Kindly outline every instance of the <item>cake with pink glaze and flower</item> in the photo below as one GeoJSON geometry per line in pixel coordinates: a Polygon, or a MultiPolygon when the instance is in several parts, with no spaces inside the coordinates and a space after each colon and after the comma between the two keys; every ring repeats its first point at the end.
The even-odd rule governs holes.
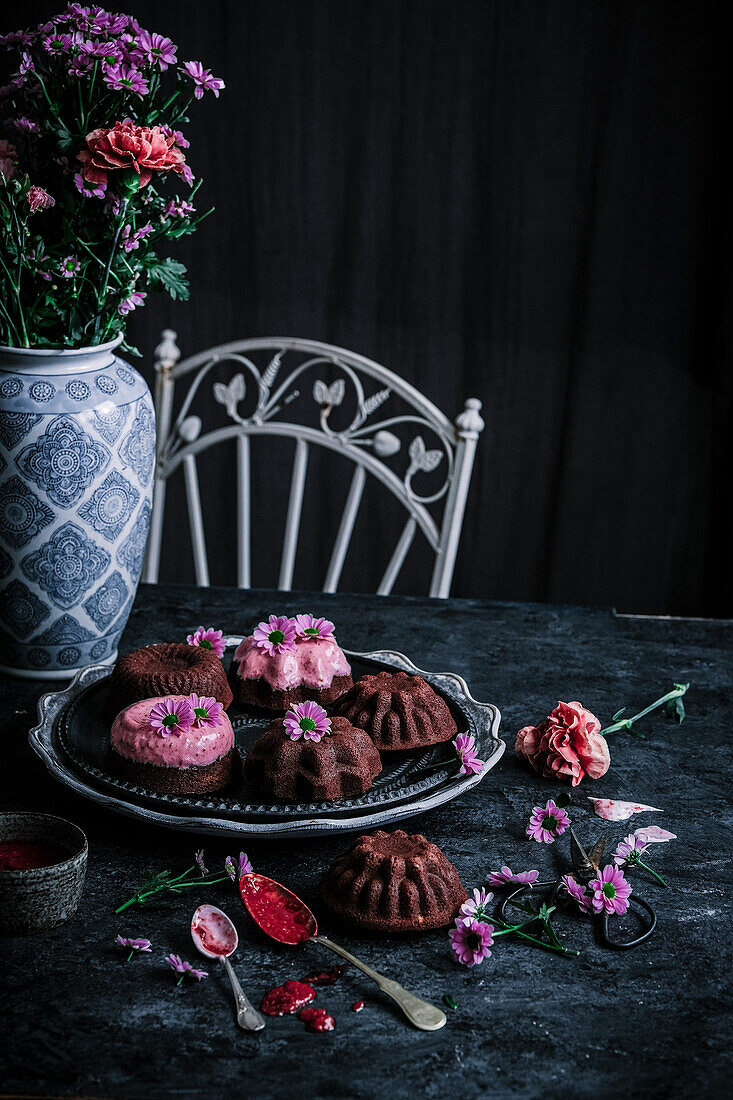
{"type": "Polygon", "coordinates": [[[173,695],[136,701],[117,714],[111,729],[108,766],[114,775],[152,792],[166,794],[201,794],[219,790],[229,785],[233,778],[236,758],[233,729],[221,703],[212,698],[192,693],[188,695],[173,695]]]}
{"type": "Polygon", "coordinates": [[[229,674],[229,681],[237,704],[284,712],[292,706],[309,700],[325,705],[333,702],[353,685],[350,665],[335,639],[333,622],[307,614],[300,614],[293,618],[271,615],[267,621],[259,623],[251,636],[245,637],[235,652],[229,674]]]}

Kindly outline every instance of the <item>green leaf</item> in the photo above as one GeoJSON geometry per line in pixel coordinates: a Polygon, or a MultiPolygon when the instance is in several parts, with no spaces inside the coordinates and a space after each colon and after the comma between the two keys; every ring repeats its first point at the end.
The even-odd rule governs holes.
{"type": "Polygon", "coordinates": [[[668,701],[665,705],[665,712],[666,716],[673,719],[679,724],[683,723],[686,713],[682,697],[679,696],[668,701]]]}
{"type": "Polygon", "coordinates": [[[185,265],[170,257],[160,260],[153,257],[153,263],[146,263],[149,284],[152,288],[164,290],[175,300],[188,301],[189,293],[189,286],[185,277],[186,271],[185,265]]]}
{"type": "Polygon", "coordinates": [[[454,998],[449,994],[445,994],[442,999],[445,1005],[452,1010],[456,1010],[458,1006],[454,998]]]}
{"type": "Polygon", "coordinates": [[[625,711],[627,707],[623,707],[612,716],[612,722],[618,721],[621,716],[625,711]]]}

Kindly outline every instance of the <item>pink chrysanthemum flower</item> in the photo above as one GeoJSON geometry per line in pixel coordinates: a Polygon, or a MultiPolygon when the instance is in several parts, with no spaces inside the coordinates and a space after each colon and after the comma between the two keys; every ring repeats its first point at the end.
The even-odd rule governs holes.
{"type": "Polygon", "coordinates": [[[194,94],[197,99],[202,98],[205,90],[211,90],[218,99],[219,91],[224,89],[225,85],[222,79],[214,77],[209,70],[205,70],[201,62],[195,61],[189,61],[180,66],[179,70],[192,79],[195,85],[194,94]]]}
{"type": "Polygon", "coordinates": [[[332,638],[335,628],[333,622],[321,617],[315,617],[310,614],[300,614],[295,617],[296,633],[299,639],[306,639],[318,640],[328,638],[332,638]]]}
{"type": "Polygon", "coordinates": [[[482,963],[483,959],[491,955],[490,947],[493,942],[493,926],[469,917],[463,918],[458,917],[454,928],[449,933],[452,954],[457,961],[470,967],[482,963]]]}
{"type": "Polygon", "coordinates": [[[201,697],[193,692],[189,697],[194,716],[194,725],[199,726],[211,726],[216,724],[222,714],[223,706],[212,697],[201,697]]]}
{"type": "Polygon", "coordinates": [[[643,837],[633,833],[626,836],[623,841],[619,843],[613,857],[613,863],[618,866],[622,866],[632,857],[632,853],[639,855],[647,849],[648,843],[644,841],[643,837]]]}
{"type": "Polygon", "coordinates": [[[294,620],[284,616],[270,615],[268,622],[260,622],[252,634],[256,645],[264,650],[271,656],[281,652],[295,649],[296,627],[294,620]]]}
{"type": "Polygon", "coordinates": [[[512,884],[533,886],[538,878],[538,870],[533,870],[517,873],[513,873],[508,866],[502,866],[501,870],[497,872],[491,872],[490,877],[490,884],[500,886],[512,884]]]}
{"type": "Polygon", "coordinates": [[[134,291],[129,297],[120,302],[117,308],[118,312],[121,316],[126,316],[137,308],[143,305],[147,296],[145,292],[134,291]]]}
{"type": "Polygon", "coordinates": [[[225,862],[225,868],[233,882],[237,882],[242,876],[253,872],[253,867],[246,853],[240,851],[238,869],[236,868],[232,857],[226,857],[225,862]]]}
{"type": "Polygon", "coordinates": [[[475,739],[473,735],[469,734],[458,734],[453,743],[461,763],[459,774],[464,775],[477,774],[481,772],[484,762],[477,757],[475,749],[475,739]]]}
{"type": "Polygon", "coordinates": [[[460,907],[459,914],[462,917],[471,917],[480,921],[486,915],[485,911],[490,903],[493,899],[493,893],[487,892],[484,888],[479,889],[475,888],[473,891],[473,897],[466,900],[460,907]]]}
{"type": "Polygon", "coordinates": [[[150,953],[152,945],[150,940],[142,938],[125,938],[119,935],[116,938],[117,945],[122,949],[128,951],[127,959],[128,963],[136,952],[150,953]]]}
{"type": "Polygon", "coordinates": [[[181,975],[176,985],[180,985],[186,976],[190,976],[199,980],[208,976],[207,972],[193,967],[186,961],[182,960],[179,955],[171,954],[164,959],[176,973],[181,975]]]}
{"type": "Polygon", "coordinates": [[[570,820],[565,810],[558,807],[550,798],[544,808],[538,806],[534,807],[526,832],[527,836],[539,842],[551,843],[565,831],[570,824],[570,820]]]}
{"type": "Polygon", "coordinates": [[[74,184],[82,196],[89,198],[93,197],[101,199],[105,198],[107,183],[99,184],[95,184],[87,183],[83,178],[79,172],[74,175],[74,184]]]}
{"type": "Polygon", "coordinates": [[[141,31],[138,40],[138,46],[150,63],[155,64],[163,71],[170,65],[174,65],[177,60],[176,52],[177,48],[170,39],[159,34],[141,31]]]}
{"type": "Polygon", "coordinates": [[[331,730],[331,722],[327,715],[325,710],[316,703],[311,701],[306,701],[292,707],[284,719],[285,730],[289,738],[294,741],[302,737],[306,740],[318,742],[331,730]]]}
{"type": "Polygon", "coordinates": [[[562,881],[569,895],[575,900],[582,911],[588,913],[591,909],[591,899],[586,893],[586,888],[571,875],[563,876],[562,881]]]}
{"type": "Polygon", "coordinates": [[[609,864],[599,873],[598,877],[590,882],[590,889],[594,892],[590,902],[595,913],[605,913],[621,915],[628,909],[631,892],[631,887],[626,881],[623,873],[620,869],[609,864]]]}
{"type": "Polygon", "coordinates": [[[80,269],[80,262],[74,255],[69,255],[62,260],[60,266],[60,273],[63,278],[71,278],[75,276],[80,269]]]}
{"type": "Polygon", "coordinates": [[[194,712],[189,700],[184,698],[180,699],[167,697],[154,705],[150,712],[149,721],[151,728],[158,731],[161,736],[169,736],[174,733],[179,733],[191,727],[194,721],[194,712]]]}
{"type": "Polygon", "coordinates": [[[225,651],[225,644],[222,631],[201,626],[192,634],[187,635],[187,640],[188,644],[210,649],[221,659],[225,651]]]}
{"type": "Polygon", "coordinates": [[[117,64],[103,68],[103,78],[108,87],[114,90],[133,93],[141,97],[145,96],[148,92],[148,85],[140,72],[131,66],[123,64],[117,64]]]}

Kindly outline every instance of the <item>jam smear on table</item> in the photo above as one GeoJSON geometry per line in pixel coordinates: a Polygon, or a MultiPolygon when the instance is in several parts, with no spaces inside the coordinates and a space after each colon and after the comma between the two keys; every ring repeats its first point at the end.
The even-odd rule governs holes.
{"type": "Polygon", "coordinates": [[[307,1024],[309,1030],[318,1032],[334,1030],[335,1022],[333,1018],[323,1008],[304,1008],[298,1013],[298,1018],[307,1024]]]}
{"type": "Polygon", "coordinates": [[[303,978],[302,981],[312,986],[319,985],[332,985],[348,970],[348,966],[336,964],[326,971],[311,974],[303,978]]]}
{"type": "Polygon", "coordinates": [[[282,985],[276,986],[265,995],[261,1003],[261,1009],[266,1015],[277,1016],[296,1013],[301,1008],[315,999],[316,994],[312,986],[299,981],[287,981],[282,985]]]}
{"type": "Polygon", "coordinates": [[[70,858],[70,853],[59,845],[53,844],[41,844],[19,841],[2,841],[0,845],[0,870],[28,870],[51,866],[70,858]]]}
{"type": "Polygon", "coordinates": [[[357,1013],[363,1010],[365,1006],[365,1002],[362,1000],[354,1002],[352,1006],[352,1011],[357,1013]]]}

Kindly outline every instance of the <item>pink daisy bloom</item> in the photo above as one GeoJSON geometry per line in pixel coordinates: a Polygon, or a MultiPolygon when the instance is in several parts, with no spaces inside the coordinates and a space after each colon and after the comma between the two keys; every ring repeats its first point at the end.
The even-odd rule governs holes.
{"type": "Polygon", "coordinates": [[[258,647],[263,649],[271,656],[281,652],[295,650],[296,625],[294,621],[288,617],[271,615],[268,622],[260,622],[258,626],[253,633],[254,642],[258,647]]]}
{"type": "Polygon", "coordinates": [[[79,172],[74,175],[74,183],[78,191],[85,197],[92,197],[104,199],[107,184],[95,184],[87,183],[83,178],[79,172]]]}
{"type": "Polygon", "coordinates": [[[493,926],[469,917],[457,919],[455,927],[449,933],[452,954],[457,961],[469,967],[480,963],[491,954],[489,949],[493,941],[493,926]]]}
{"type": "Polygon", "coordinates": [[[165,960],[173,970],[181,975],[176,985],[180,985],[186,976],[195,977],[198,981],[208,976],[207,972],[192,967],[191,964],[181,959],[181,957],[171,953],[165,960]]]}
{"type": "Polygon", "coordinates": [[[479,774],[483,767],[483,762],[477,756],[475,750],[475,739],[473,735],[469,734],[458,734],[453,743],[461,763],[459,774],[464,775],[479,774]]]}
{"type": "Polygon", "coordinates": [[[170,65],[174,65],[177,59],[176,52],[177,48],[170,39],[159,34],[141,31],[138,40],[138,46],[149,62],[158,65],[161,70],[165,70],[170,65]]]}
{"type": "Polygon", "coordinates": [[[195,87],[194,94],[197,99],[202,98],[205,90],[211,90],[217,98],[220,90],[224,89],[225,85],[222,79],[214,77],[209,70],[205,70],[201,62],[193,61],[189,61],[180,66],[180,71],[184,73],[194,81],[195,87]]]}
{"type": "Polygon", "coordinates": [[[194,712],[189,699],[179,699],[168,697],[156,703],[151,710],[149,718],[149,723],[152,729],[157,730],[161,736],[169,736],[174,733],[179,733],[190,728],[194,721],[194,712]]]}
{"type": "Polygon", "coordinates": [[[147,296],[145,292],[135,291],[127,298],[120,302],[117,308],[118,313],[122,316],[126,316],[138,307],[143,305],[147,296]]]}
{"type": "Polygon", "coordinates": [[[129,952],[126,961],[130,961],[135,952],[150,953],[152,945],[150,940],[142,938],[125,938],[119,935],[116,938],[116,942],[119,947],[129,952]]]}
{"type": "Polygon", "coordinates": [[[64,278],[73,278],[79,271],[81,266],[79,261],[74,255],[69,255],[62,260],[59,268],[61,276],[64,278]]]}
{"type": "Polygon", "coordinates": [[[593,909],[596,913],[605,913],[621,915],[628,909],[631,887],[626,881],[623,873],[620,869],[609,864],[599,873],[598,877],[590,882],[590,887],[594,892],[591,902],[593,909]]]}
{"type": "Polygon", "coordinates": [[[128,65],[119,64],[111,66],[107,66],[104,70],[103,78],[108,87],[114,90],[134,93],[141,97],[148,93],[148,86],[140,71],[128,65]]]}
{"type": "Polygon", "coordinates": [[[482,888],[473,890],[473,897],[466,900],[460,907],[459,914],[462,917],[470,917],[480,920],[486,915],[485,911],[489,904],[493,899],[493,894],[482,888]]]}
{"type": "Polygon", "coordinates": [[[491,872],[490,877],[490,884],[498,886],[513,884],[522,885],[529,885],[531,888],[538,879],[538,870],[533,870],[517,873],[513,873],[508,866],[502,866],[501,870],[497,872],[491,872]]]}
{"type": "Polygon", "coordinates": [[[643,837],[636,834],[629,834],[618,845],[613,857],[613,863],[618,866],[621,866],[628,861],[630,856],[634,853],[640,854],[647,849],[648,843],[644,841],[643,837]]]}
{"type": "Polygon", "coordinates": [[[228,856],[225,860],[225,868],[233,882],[237,882],[242,876],[253,872],[253,867],[246,853],[240,851],[238,868],[236,868],[232,857],[228,856]]]}
{"type": "Polygon", "coordinates": [[[318,742],[331,730],[331,723],[324,709],[314,702],[306,701],[292,707],[283,720],[287,735],[293,741],[298,740],[301,736],[306,740],[318,742]]]}
{"type": "Polygon", "coordinates": [[[225,644],[222,631],[201,626],[192,634],[187,635],[187,640],[188,644],[212,650],[219,658],[223,657],[225,650],[225,644]]]}
{"type": "Polygon", "coordinates": [[[198,727],[215,725],[221,715],[224,707],[212,697],[201,697],[194,693],[189,696],[190,704],[193,710],[194,718],[194,725],[198,727]]]}
{"type": "Polygon", "coordinates": [[[333,623],[323,618],[317,618],[309,614],[300,614],[295,617],[296,633],[299,638],[306,640],[308,639],[319,640],[333,637],[333,633],[335,628],[333,623]]]}
{"type": "Polygon", "coordinates": [[[190,148],[190,143],[189,142],[180,131],[176,130],[165,124],[161,126],[161,130],[166,137],[173,137],[175,144],[182,148],[190,148]]]}
{"type": "Polygon", "coordinates": [[[583,912],[590,912],[591,908],[591,898],[587,896],[585,887],[576,880],[573,876],[568,874],[562,877],[562,881],[565,886],[568,893],[577,903],[583,912]]]}
{"type": "Polygon", "coordinates": [[[565,831],[570,824],[570,820],[565,810],[558,807],[550,798],[544,808],[538,806],[534,807],[526,832],[527,836],[539,842],[551,843],[565,831]]]}

